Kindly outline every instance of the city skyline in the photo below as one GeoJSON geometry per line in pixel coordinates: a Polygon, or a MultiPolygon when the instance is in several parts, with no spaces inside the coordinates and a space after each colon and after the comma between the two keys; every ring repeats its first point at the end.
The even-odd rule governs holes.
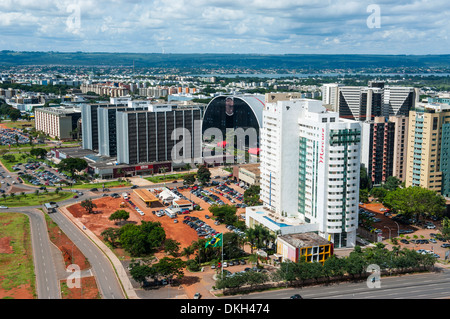
{"type": "Polygon", "coordinates": [[[444,1],[398,1],[394,4],[384,0],[374,3],[370,1],[353,2],[349,1],[302,1],[285,0],[276,2],[263,0],[246,1],[244,5],[241,1],[203,0],[186,1],[182,0],[131,1],[119,0],[113,2],[84,0],[72,1],[45,0],[38,3],[27,0],[10,0],[0,3],[0,30],[2,37],[0,44],[3,50],[25,51],[96,52],[177,53],[224,53],[257,54],[441,54],[448,53],[450,25],[447,18],[449,12],[444,1]]]}

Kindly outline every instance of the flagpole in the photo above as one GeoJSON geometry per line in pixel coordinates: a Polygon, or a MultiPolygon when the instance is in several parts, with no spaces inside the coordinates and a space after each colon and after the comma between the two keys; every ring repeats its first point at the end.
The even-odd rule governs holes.
{"type": "Polygon", "coordinates": [[[222,272],[221,276],[222,274],[222,280],[223,278],[223,266],[224,268],[223,261],[223,233],[222,233],[221,248],[222,246],[221,250],[222,258],[222,272]]]}

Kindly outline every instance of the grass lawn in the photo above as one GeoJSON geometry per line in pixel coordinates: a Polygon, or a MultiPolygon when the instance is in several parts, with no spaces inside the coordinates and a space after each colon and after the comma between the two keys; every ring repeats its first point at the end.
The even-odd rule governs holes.
{"type": "MultiPolygon", "coordinates": [[[[65,200],[70,198],[74,196],[74,193],[70,192],[60,192],[57,194],[54,192],[50,192],[46,194],[44,193],[39,193],[37,196],[35,193],[22,195],[16,194],[14,197],[8,196],[6,198],[0,197],[0,205],[4,205],[10,207],[34,206],[41,205],[48,202],[52,201],[56,202],[65,200]]],[[[1,195],[6,195],[5,193],[1,195]]]]}
{"type": "Polygon", "coordinates": [[[26,288],[31,296],[37,297],[35,291],[35,279],[30,232],[30,223],[27,215],[15,213],[0,213],[0,238],[9,237],[13,252],[0,254],[0,289],[8,295],[8,291],[11,291],[11,297],[14,297],[13,289],[20,289],[26,288]]]}
{"type": "Polygon", "coordinates": [[[159,175],[155,176],[147,177],[145,179],[151,182],[155,183],[159,183],[167,181],[178,180],[183,180],[185,175],[189,174],[187,173],[179,173],[177,174],[163,175],[159,175]]]}
{"type": "Polygon", "coordinates": [[[35,127],[35,121],[33,120],[31,121],[14,121],[16,122],[8,121],[3,121],[0,123],[11,129],[15,128],[19,128],[19,129],[27,127],[35,127]],[[29,126],[30,125],[32,126],[29,126]]]}
{"type": "Polygon", "coordinates": [[[77,189],[81,188],[86,189],[96,188],[100,189],[104,187],[103,186],[104,184],[105,188],[116,187],[120,187],[131,186],[133,185],[129,182],[125,181],[107,181],[109,182],[99,183],[91,183],[79,184],[75,184],[74,183],[73,188],[77,189]]]}
{"type": "Polygon", "coordinates": [[[16,159],[12,161],[8,161],[3,158],[4,157],[0,157],[0,160],[7,170],[11,172],[13,171],[12,167],[19,163],[27,163],[27,162],[29,159],[36,160],[36,158],[27,154],[23,153],[23,154],[27,155],[22,157],[22,154],[7,154],[9,155],[13,155],[15,158],[16,159]]]}

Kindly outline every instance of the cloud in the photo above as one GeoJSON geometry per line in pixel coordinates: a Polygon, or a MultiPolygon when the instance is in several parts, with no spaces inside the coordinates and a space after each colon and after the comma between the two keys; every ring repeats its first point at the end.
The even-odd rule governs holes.
{"type": "Polygon", "coordinates": [[[17,50],[38,50],[71,51],[158,52],[187,53],[195,52],[202,53],[260,53],[264,54],[291,53],[364,53],[423,54],[448,53],[450,24],[449,19],[450,10],[446,0],[401,0],[394,2],[386,0],[375,1],[313,0],[198,0],[80,0],[1,0],[0,5],[0,30],[3,39],[1,43],[4,49],[17,50]],[[371,28],[367,21],[372,12],[368,12],[369,5],[377,5],[380,10],[380,28],[371,28]]]}

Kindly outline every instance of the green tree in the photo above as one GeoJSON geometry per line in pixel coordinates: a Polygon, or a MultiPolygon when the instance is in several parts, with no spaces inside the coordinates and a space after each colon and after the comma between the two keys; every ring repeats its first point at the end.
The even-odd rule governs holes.
{"type": "Polygon", "coordinates": [[[373,187],[370,192],[370,195],[375,198],[382,202],[387,194],[388,192],[388,190],[386,188],[382,187],[373,187]]]}
{"type": "Polygon", "coordinates": [[[115,221],[116,220],[121,220],[125,221],[130,218],[129,212],[128,212],[124,210],[118,210],[116,211],[110,215],[109,220],[115,221]]]}
{"type": "Polygon", "coordinates": [[[151,267],[147,265],[138,263],[131,263],[129,267],[130,269],[130,274],[135,281],[140,283],[142,287],[147,281],[147,277],[155,277],[156,275],[151,267]]]}
{"type": "Polygon", "coordinates": [[[184,174],[183,185],[190,186],[194,184],[196,180],[195,174],[186,174],[185,176],[184,174]]]}
{"type": "Polygon", "coordinates": [[[94,203],[93,203],[91,199],[86,199],[81,202],[80,205],[82,207],[86,210],[86,212],[90,214],[93,213],[95,207],[96,209],[97,207],[98,206],[94,203]]]}
{"type": "Polygon", "coordinates": [[[401,184],[402,183],[400,179],[394,176],[389,176],[386,180],[382,187],[385,189],[389,191],[393,191],[397,189],[401,184]]]}
{"type": "Polygon", "coordinates": [[[203,185],[210,182],[211,177],[211,173],[209,169],[204,165],[200,165],[197,171],[197,180],[203,185]]]}
{"type": "Polygon", "coordinates": [[[413,186],[415,187],[400,188],[390,192],[384,197],[384,205],[395,212],[404,215],[408,218],[412,218],[415,217],[418,222],[420,217],[441,216],[446,208],[446,201],[444,197],[432,190],[429,190],[421,187],[413,186]]]}
{"type": "Polygon", "coordinates": [[[179,258],[171,258],[165,257],[161,259],[160,259],[158,263],[154,264],[152,267],[153,268],[155,273],[165,278],[171,278],[175,277],[179,279],[183,277],[184,275],[183,269],[186,267],[186,262],[182,260],[179,258]]]}
{"type": "Polygon", "coordinates": [[[219,222],[224,223],[231,225],[233,225],[237,220],[237,218],[236,213],[237,209],[235,206],[229,205],[213,205],[209,207],[209,211],[214,215],[219,222]]]}
{"type": "Polygon", "coordinates": [[[117,228],[110,227],[106,229],[101,233],[101,235],[104,240],[112,245],[112,247],[116,247],[118,238],[119,238],[119,229],[117,228]]]}
{"type": "Polygon", "coordinates": [[[35,157],[38,158],[44,158],[46,156],[47,152],[45,149],[41,148],[34,148],[30,150],[30,154],[35,157]]]}
{"type": "Polygon", "coordinates": [[[171,254],[169,255],[175,256],[178,254],[180,247],[180,243],[173,239],[168,238],[168,239],[165,240],[164,245],[164,250],[165,252],[171,254]]]}
{"type": "Polygon", "coordinates": [[[66,159],[63,159],[57,164],[57,168],[64,171],[68,171],[71,173],[72,179],[75,175],[75,171],[80,171],[87,168],[88,166],[86,160],[79,158],[64,158],[66,159]]]}
{"type": "Polygon", "coordinates": [[[372,187],[372,182],[367,173],[367,170],[363,164],[361,164],[360,169],[360,189],[365,189],[370,190],[372,187]]]}
{"type": "Polygon", "coordinates": [[[251,185],[249,188],[244,191],[243,199],[244,203],[245,203],[250,206],[256,206],[260,204],[260,186],[258,185],[251,185]]]}

